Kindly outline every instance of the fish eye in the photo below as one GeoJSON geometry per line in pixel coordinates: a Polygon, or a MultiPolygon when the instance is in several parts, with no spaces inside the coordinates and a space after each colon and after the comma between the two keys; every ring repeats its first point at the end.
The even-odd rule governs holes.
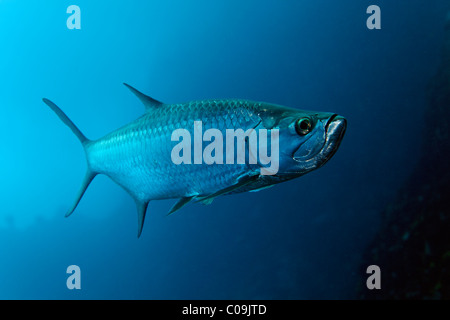
{"type": "Polygon", "coordinates": [[[298,119],[295,124],[295,129],[298,134],[302,136],[306,135],[311,132],[312,126],[311,120],[307,118],[300,118],[302,119],[298,119]]]}

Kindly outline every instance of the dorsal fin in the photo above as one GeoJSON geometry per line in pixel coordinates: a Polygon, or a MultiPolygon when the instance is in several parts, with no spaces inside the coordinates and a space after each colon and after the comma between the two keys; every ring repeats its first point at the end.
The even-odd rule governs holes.
{"type": "Polygon", "coordinates": [[[163,103],[152,98],[144,94],[126,83],[123,84],[130,89],[140,100],[144,105],[147,111],[157,108],[163,104],[163,103]]]}

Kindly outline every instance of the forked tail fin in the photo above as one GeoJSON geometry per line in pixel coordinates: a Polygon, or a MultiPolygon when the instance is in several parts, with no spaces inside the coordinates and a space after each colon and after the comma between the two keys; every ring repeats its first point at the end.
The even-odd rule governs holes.
{"type": "MultiPolygon", "coordinates": [[[[85,148],[86,143],[90,141],[85,136],[67,116],[58,106],[51,101],[43,97],[43,102],[49,106],[56,114],[72,131],[78,138],[85,148]]],[[[65,216],[67,217],[72,214],[85,192],[91,182],[95,177],[98,173],[91,171],[88,164],[87,171],[81,187],[79,191],[76,199],[73,205],[68,211],[65,216]]]]}
{"type": "Polygon", "coordinates": [[[57,115],[72,131],[78,138],[83,145],[87,141],[89,141],[84,135],[76,126],[67,116],[58,106],[51,101],[45,98],[43,98],[43,102],[49,106],[57,115]]]}

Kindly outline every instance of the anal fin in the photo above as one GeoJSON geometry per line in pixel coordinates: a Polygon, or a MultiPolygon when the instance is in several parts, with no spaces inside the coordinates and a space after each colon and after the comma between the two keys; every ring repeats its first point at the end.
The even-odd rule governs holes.
{"type": "Polygon", "coordinates": [[[167,215],[169,215],[180,209],[190,202],[195,196],[192,196],[188,197],[184,197],[180,198],[178,202],[174,204],[172,208],[170,210],[167,215]]]}
{"type": "Polygon", "coordinates": [[[137,237],[139,238],[142,232],[143,227],[147,209],[148,205],[149,202],[142,202],[138,200],[136,200],[137,211],[138,215],[138,230],[137,237]]]}

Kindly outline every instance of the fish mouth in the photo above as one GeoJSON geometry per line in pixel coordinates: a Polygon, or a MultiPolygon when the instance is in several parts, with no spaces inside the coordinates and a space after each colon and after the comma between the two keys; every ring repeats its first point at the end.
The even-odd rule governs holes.
{"type": "Polygon", "coordinates": [[[320,153],[321,157],[320,162],[323,162],[319,165],[322,165],[328,161],[336,152],[339,147],[342,140],[344,136],[347,126],[347,121],[344,117],[337,115],[339,114],[335,114],[330,117],[325,126],[326,138],[324,145],[320,153]]]}

